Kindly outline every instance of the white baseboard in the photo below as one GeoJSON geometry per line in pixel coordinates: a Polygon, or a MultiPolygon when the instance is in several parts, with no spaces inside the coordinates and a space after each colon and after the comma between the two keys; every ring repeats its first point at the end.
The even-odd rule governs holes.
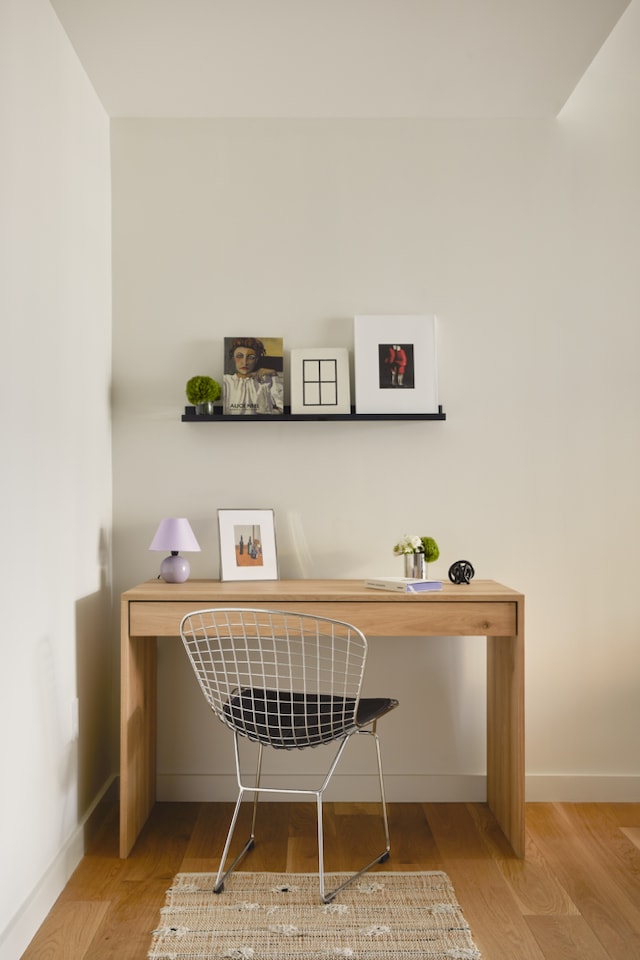
{"type": "Polygon", "coordinates": [[[526,802],[593,802],[598,803],[613,802],[640,802],[640,776],[546,776],[532,775],[526,777],[525,786],[526,802]]]}
{"type": "Polygon", "coordinates": [[[85,830],[98,806],[105,797],[116,779],[114,774],[103,787],[78,825],[62,846],[55,858],[26,899],[0,934],[0,960],[15,960],[22,955],[35,935],[85,853],[85,830]]]}
{"type": "MultiPolygon", "coordinates": [[[[385,777],[385,791],[388,802],[419,802],[429,800],[434,802],[457,801],[483,801],[486,796],[486,779],[484,775],[452,776],[391,775],[385,777]]],[[[159,775],[157,781],[157,799],[163,801],[235,801],[237,797],[237,785],[235,775],[159,775]]],[[[357,776],[336,774],[325,796],[328,801],[356,802],[376,799],[379,791],[377,777],[365,775],[357,776]]],[[[299,776],[295,785],[308,789],[317,789],[321,782],[321,776],[299,776]]],[[[272,776],[263,778],[263,786],[291,786],[285,777],[272,776]]],[[[274,802],[286,800],[287,796],[273,795],[274,802]]]]}
{"type": "MultiPolygon", "coordinates": [[[[525,777],[525,794],[527,802],[640,802],[640,776],[544,776],[533,775],[525,777]]],[[[385,775],[385,790],[388,802],[483,802],[486,798],[486,777],[482,775],[385,775]]],[[[162,774],[157,778],[157,796],[159,801],[235,801],[237,794],[236,775],[176,775],[162,774]]],[[[328,800],[355,802],[376,798],[378,789],[376,777],[336,774],[327,795],[328,800]]],[[[296,785],[315,790],[319,784],[319,777],[306,776],[299,779],[296,785]]],[[[267,786],[286,785],[284,778],[272,777],[264,782],[267,786]]],[[[286,800],[286,796],[273,795],[275,801],[286,800]]]]}

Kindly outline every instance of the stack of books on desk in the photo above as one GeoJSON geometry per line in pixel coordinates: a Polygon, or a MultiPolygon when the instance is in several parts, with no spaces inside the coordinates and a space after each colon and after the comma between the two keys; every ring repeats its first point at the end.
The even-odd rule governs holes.
{"type": "Polygon", "coordinates": [[[407,578],[391,577],[383,577],[381,578],[370,578],[365,581],[365,586],[369,588],[404,593],[419,593],[442,590],[442,581],[429,579],[423,580],[419,580],[407,578]]]}

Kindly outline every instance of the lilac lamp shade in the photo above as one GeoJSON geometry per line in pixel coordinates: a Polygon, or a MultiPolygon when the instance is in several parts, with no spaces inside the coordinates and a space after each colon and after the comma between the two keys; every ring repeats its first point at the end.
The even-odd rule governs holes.
{"type": "Polygon", "coordinates": [[[150,545],[149,550],[156,551],[169,551],[170,555],[161,562],[160,577],[167,582],[177,583],[187,581],[190,571],[190,565],[187,559],[180,556],[179,551],[192,552],[197,552],[201,549],[188,521],[186,518],[166,518],[161,521],[150,545]]]}

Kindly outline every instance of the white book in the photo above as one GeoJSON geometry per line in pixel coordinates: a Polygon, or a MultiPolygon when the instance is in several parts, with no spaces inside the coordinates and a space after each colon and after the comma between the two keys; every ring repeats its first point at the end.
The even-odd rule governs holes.
{"type": "Polygon", "coordinates": [[[441,590],[443,585],[442,581],[430,579],[424,580],[418,580],[409,578],[391,577],[383,577],[381,578],[370,578],[365,581],[365,586],[369,588],[389,591],[390,592],[413,593],[420,593],[441,590]]]}

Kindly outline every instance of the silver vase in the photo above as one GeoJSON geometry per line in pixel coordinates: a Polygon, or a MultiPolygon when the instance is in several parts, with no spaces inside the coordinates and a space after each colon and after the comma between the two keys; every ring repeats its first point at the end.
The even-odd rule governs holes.
{"type": "Polygon", "coordinates": [[[411,554],[404,554],[404,566],[405,570],[404,577],[417,580],[426,578],[426,570],[425,557],[423,553],[413,553],[411,554]]]}
{"type": "Polygon", "coordinates": [[[195,405],[196,415],[213,415],[215,411],[215,406],[214,402],[203,402],[195,405]]]}

